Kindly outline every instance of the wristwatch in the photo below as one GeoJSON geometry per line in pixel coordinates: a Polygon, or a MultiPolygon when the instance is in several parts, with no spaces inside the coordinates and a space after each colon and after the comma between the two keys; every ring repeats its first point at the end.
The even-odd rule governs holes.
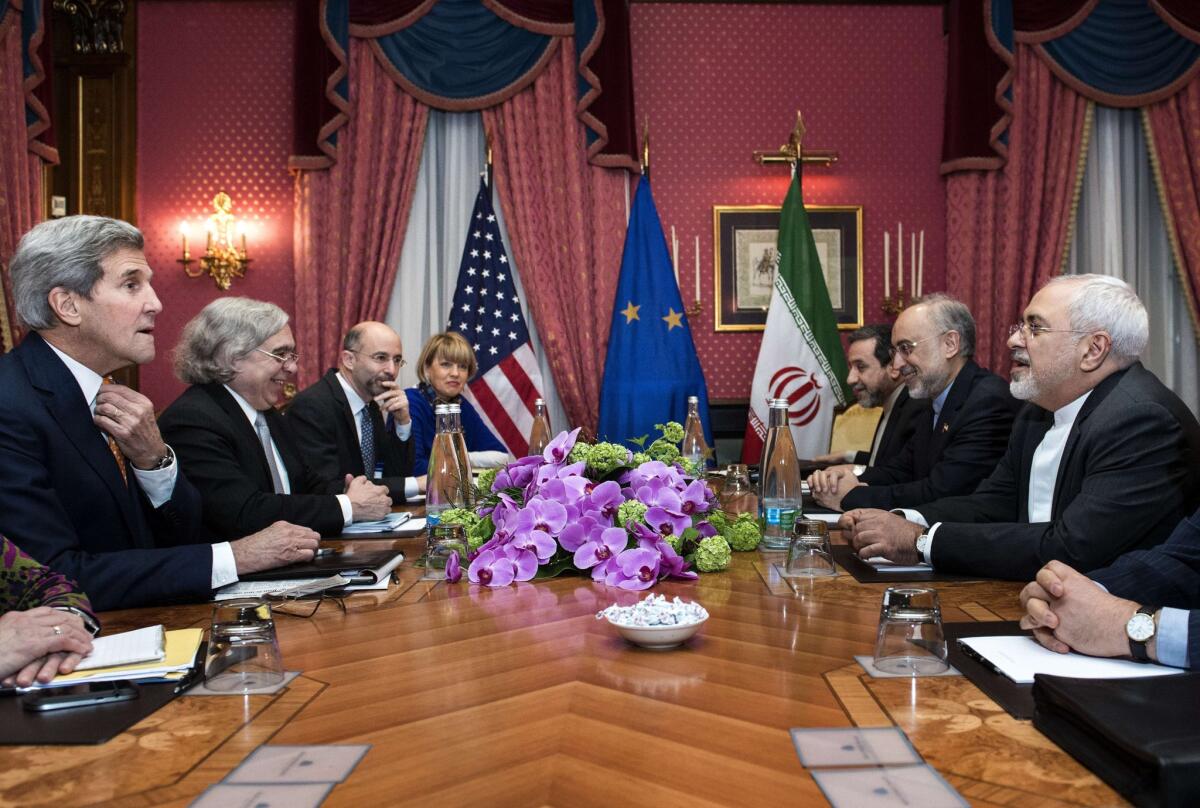
{"type": "Polygon", "coordinates": [[[86,612],[78,608],[71,606],[54,606],[56,610],[70,613],[75,615],[80,618],[83,623],[86,630],[93,636],[97,635],[100,630],[100,626],[96,620],[86,612]]]}
{"type": "Polygon", "coordinates": [[[1156,632],[1156,624],[1154,616],[1160,607],[1152,606],[1141,606],[1126,624],[1126,632],[1129,642],[1131,654],[1134,660],[1142,662],[1150,661],[1147,649],[1147,642],[1154,637],[1156,632]]]}
{"type": "Polygon", "coordinates": [[[925,563],[931,563],[929,557],[929,550],[932,538],[929,533],[923,533],[916,538],[916,549],[921,561],[925,563]]]}
{"type": "Polygon", "coordinates": [[[167,468],[172,465],[175,459],[174,453],[169,445],[164,444],[166,448],[166,452],[155,461],[155,463],[148,468],[144,469],[137,468],[142,471],[158,471],[167,468]]]}
{"type": "Polygon", "coordinates": [[[853,466],[852,472],[855,477],[859,477],[867,470],[867,466],[863,464],[857,464],[853,466]]]}

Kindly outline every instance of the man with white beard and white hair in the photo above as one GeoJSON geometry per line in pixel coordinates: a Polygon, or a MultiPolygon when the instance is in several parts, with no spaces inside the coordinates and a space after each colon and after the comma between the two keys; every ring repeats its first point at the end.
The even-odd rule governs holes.
{"type": "Polygon", "coordinates": [[[1028,402],[1017,416],[1005,456],[972,494],[940,499],[897,514],[878,510],[856,510],[845,513],[840,524],[861,557],[883,556],[899,564],[928,563],[942,572],[1029,581],[1044,564],[1056,559],[1084,573],[1108,565],[1122,553],[1163,543],[1176,525],[1194,511],[1200,498],[1200,425],[1182,401],[1137,360],[1148,339],[1147,313],[1134,291],[1119,279],[1096,275],[1055,277],[1033,296],[1020,322],[1011,327],[1008,345],[1012,352],[1012,395],[1028,402]]]}

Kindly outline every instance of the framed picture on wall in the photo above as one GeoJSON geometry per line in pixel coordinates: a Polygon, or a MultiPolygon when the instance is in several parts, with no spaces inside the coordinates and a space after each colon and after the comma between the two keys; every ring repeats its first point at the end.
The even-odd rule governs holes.
{"type": "MultiPolygon", "coordinates": [[[[776,206],[714,206],[715,331],[745,331],[764,330],[778,260],[777,241],[781,209],[776,206]]],[[[862,206],[806,206],[819,257],[839,329],[850,330],[862,326],[862,206]]]]}

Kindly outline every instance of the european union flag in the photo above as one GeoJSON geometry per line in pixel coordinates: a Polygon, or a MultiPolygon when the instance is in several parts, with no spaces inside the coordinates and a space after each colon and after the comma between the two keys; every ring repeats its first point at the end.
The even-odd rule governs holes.
{"type": "Polygon", "coordinates": [[[651,441],[659,437],[655,424],[675,420],[682,424],[687,416],[687,396],[698,395],[706,442],[712,447],[706,384],[699,362],[647,177],[643,175],[639,180],[628,227],[610,332],[601,396],[598,439],[640,448],[630,440],[648,435],[651,441]]]}

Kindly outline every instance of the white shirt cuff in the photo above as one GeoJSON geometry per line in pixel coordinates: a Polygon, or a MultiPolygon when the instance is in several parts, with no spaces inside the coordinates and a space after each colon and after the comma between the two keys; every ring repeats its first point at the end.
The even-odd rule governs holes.
{"type": "Polygon", "coordinates": [[[419,486],[416,478],[412,477],[405,478],[404,493],[406,499],[410,499],[420,494],[419,486]]]}
{"type": "Polygon", "coordinates": [[[348,496],[343,494],[336,495],[343,517],[344,526],[348,526],[353,523],[353,507],[348,496]]]}
{"type": "Polygon", "coordinates": [[[1186,668],[1188,663],[1188,654],[1189,614],[1188,610],[1166,607],[1161,610],[1156,631],[1156,655],[1159,663],[1176,668],[1186,668]]]}
{"type": "Polygon", "coordinates": [[[929,524],[919,512],[911,509],[902,508],[892,509],[892,513],[896,513],[903,516],[906,520],[915,523],[924,528],[928,528],[929,524]]]}
{"type": "Polygon", "coordinates": [[[174,453],[171,449],[173,459],[170,465],[158,470],[144,470],[136,468],[132,463],[127,463],[127,468],[131,469],[140,486],[155,510],[170,500],[176,482],[178,470],[178,464],[174,459],[174,453]]]}
{"type": "Polygon", "coordinates": [[[410,438],[412,429],[412,423],[410,419],[409,423],[404,424],[396,423],[394,425],[394,432],[398,440],[402,441],[406,441],[410,438]]]}
{"type": "Polygon", "coordinates": [[[211,588],[216,589],[234,582],[238,581],[238,577],[234,555],[229,541],[212,545],[212,555],[211,588]]]}

